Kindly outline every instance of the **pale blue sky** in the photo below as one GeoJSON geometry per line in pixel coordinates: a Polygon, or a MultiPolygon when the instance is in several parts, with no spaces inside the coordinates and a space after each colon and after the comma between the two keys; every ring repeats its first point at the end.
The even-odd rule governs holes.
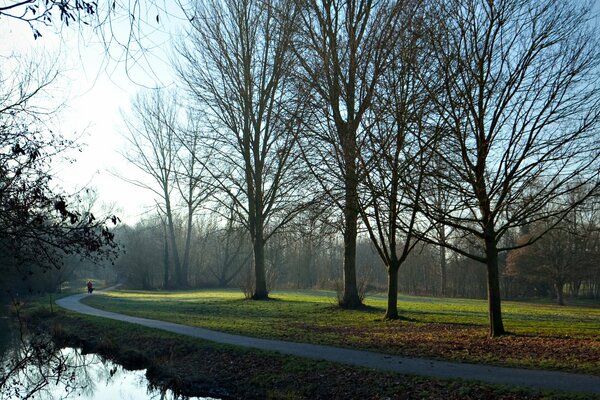
{"type": "MultiPolygon", "coordinates": [[[[102,202],[117,205],[119,214],[125,222],[133,223],[149,210],[154,210],[154,201],[151,192],[133,186],[114,176],[122,175],[139,180],[143,178],[137,170],[126,162],[118,152],[127,148],[121,135],[124,131],[120,110],[128,110],[131,99],[142,87],[167,86],[172,85],[176,78],[170,64],[173,45],[170,37],[179,33],[187,22],[176,2],[164,0],[161,11],[157,9],[156,2],[138,15],[137,21],[143,21],[138,32],[144,32],[143,45],[148,49],[143,53],[135,43],[129,46],[130,53],[126,53],[117,42],[125,43],[129,36],[129,20],[125,18],[116,19],[111,26],[105,30],[104,39],[91,29],[74,27],[62,28],[60,32],[53,32],[53,28],[42,28],[43,37],[34,41],[30,28],[25,24],[3,20],[0,29],[0,54],[5,56],[14,51],[47,55],[58,63],[64,75],[60,83],[57,97],[62,96],[68,106],[61,115],[59,128],[67,137],[82,134],[81,142],[84,146],[74,165],[61,166],[60,183],[68,190],[74,190],[86,185],[97,189],[102,202]],[[110,34],[115,36],[107,52],[106,39],[110,34]],[[156,14],[160,14],[160,21],[156,22],[156,14]]],[[[600,11],[600,1],[594,1],[595,12],[600,11]]]]}
{"type": "MultiPolygon", "coordinates": [[[[59,33],[53,28],[40,28],[43,38],[34,40],[30,29],[26,24],[4,21],[0,26],[0,37],[7,40],[0,40],[0,55],[6,56],[14,52],[55,60],[63,75],[57,84],[57,97],[65,101],[66,107],[57,121],[57,129],[68,137],[81,136],[82,152],[74,155],[78,160],[72,165],[58,165],[59,173],[55,183],[70,191],[86,186],[98,189],[101,203],[116,204],[118,213],[125,222],[133,223],[146,212],[154,209],[154,201],[150,192],[133,186],[114,176],[114,174],[142,179],[142,175],[124,160],[119,152],[126,148],[121,135],[124,131],[120,110],[128,110],[131,98],[143,87],[168,86],[174,82],[175,78],[169,62],[171,50],[170,32],[177,32],[181,21],[175,14],[179,12],[175,4],[170,16],[162,12],[159,24],[154,17],[146,19],[153,22],[141,27],[145,33],[143,45],[149,47],[148,51],[141,52],[135,43],[129,47],[130,53],[126,54],[123,47],[113,40],[108,49],[104,40],[91,30],[63,27],[59,33]]],[[[125,42],[128,35],[128,20],[115,20],[109,33],[115,35],[117,41],[125,42]]]]}

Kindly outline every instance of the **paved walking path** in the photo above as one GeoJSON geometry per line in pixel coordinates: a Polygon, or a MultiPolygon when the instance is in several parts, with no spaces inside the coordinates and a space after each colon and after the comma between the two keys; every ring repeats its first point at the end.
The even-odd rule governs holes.
{"type": "Polygon", "coordinates": [[[550,390],[557,390],[593,394],[600,394],[600,376],[595,376],[549,371],[499,367],[480,364],[459,363],[388,355],[374,352],[339,348],[328,346],[255,338],[231,334],[168,322],[130,316],[96,309],[79,302],[89,294],[79,294],[56,300],[57,305],[69,310],[89,315],[127,322],[220,343],[277,352],[284,354],[335,362],[362,367],[413,375],[419,375],[440,378],[460,379],[480,381],[495,384],[502,384],[550,390]]]}

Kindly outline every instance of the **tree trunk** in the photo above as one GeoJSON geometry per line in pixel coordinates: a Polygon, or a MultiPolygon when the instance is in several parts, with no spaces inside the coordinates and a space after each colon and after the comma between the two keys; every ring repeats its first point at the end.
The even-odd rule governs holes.
{"type": "Polygon", "coordinates": [[[501,299],[498,266],[498,252],[494,240],[486,240],[487,272],[487,276],[488,280],[487,285],[488,309],[489,321],[490,325],[489,336],[494,337],[500,336],[506,333],[503,324],[501,309],[501,299]]]}
{"type": "Polygon", "coordinates": [[[554,285],[556,293],[556,297],[557,303],[558,305],[563,306],[565,305],[564,300],[564,283],[560,282],[556,282],[554,285]]]}
{"type": "Polygon", "coordinates": [[[398,310],[397,306],[398,290],[398,265],[394,266],[388,266],[388,284],[387,303],[387,307],[384,319],[389,320],[394,320],[399,318],[398,310]]]}
{"type": "Polygon", "coordinates": [[[181,273],[184,286],[188,286],[189,267],[191,247],[192,230],[193,212],[192,208],[188,208],[188,213],[186,235],[186,239],[184,251],[184,256],[182,265],[182,269],[181,273]]]}
{"type": "Polygon", "coordinates": [[[255,235],[253,241],[254,264],[255,268],[255,288],[252,297],[253,300],[264,300],[268,299],[268,293],[266,281],[265,259],[264,252],[264,247],[265,245],[263,229],[264,229],[263,222],[258,211],[257,216],[254,221],[255,225],[255,235]]]}
{"type": "Polygon", "coordinates": [[[359,307],[361,303],[357,288],[356,269],[356,254],[357,232],[357,225],[358,213],[354,210],[345,210],[346,218],[346,225],[344,235],[344,253],[343,276],[344,285],[342,298],[340,304],[342,308],[354,309],[359,307]]]}
{"type": "Polygon", "coordinates": [[[171,247],[171,251],[173,258],[175,277],[176,287],[182,287],[183,285],[181,266],[181,264],[177,247],[177,243],[174,225],[172,211],[170,201],[167,197],[168,193],[165,192],[166,203],[165,206],[167,220],[168,224],[170,241],[171,247]]]}
{"type": "Polygon", "coordinates": [[[255,273],[255,291],[252,297],[253,300],[264,300],[268,299],[268,292],[266,282],[265,260],[264,253],[264,241],[261,234],[260,240],[257,236],[253,243],[254,251],[255,273]]]}
{"type": "Polygon", "coordinates": [[[572,297],[576,298],[579,297],[579,294],[582,282],[580,281],[582,280],[576,280],[571,283],[571,291],[572,297]]]}
{"type": "Polygon", "coordinates": [[[447,276],[447,270],[446,251],[446,247],[442,245],[441,247],[440,245],[440,263],[441,283],[440,281],[441,287],[441,296],[444,297],[446,296],[447,276]]]}
{"type": "Polygon", "coordinates": [[[344,254],[343,275],[344,287],[340,306],[344,308],[354,309],[359,307],[361,303],[357,287],[356,270],[356,261],[357,227],[359,214],[358,205],[358,178],[356,170],[356,145],[354,136],[347,131],[345,131],[345,142],[343,146],[346,164],[344,218],[345,218],[344,241],[344,254]]]}
{"type": "Polygon", "coordinates": [[[174,224],[171,216],[168,218],[169,222],[169,231],[171,247],[171,251],[173,259],[176,287],[183,287],[183,281],[181,271],[181,265],[178,252],[175,233],[174,224]]]}
{"type": "Polygon", "coordinates": [[[164,274],[163,275],[163,288],[166,289],[169,287],[169,260],[168,241],[167,228],[165,223],[163,220],[164,238],[163,261],[164,274]]]}

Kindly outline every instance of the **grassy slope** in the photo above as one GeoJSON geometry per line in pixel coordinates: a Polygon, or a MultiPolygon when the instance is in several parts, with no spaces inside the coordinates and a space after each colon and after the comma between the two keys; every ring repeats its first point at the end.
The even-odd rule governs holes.
{"type": "Polygon", "coordinates": [[[537,368],[544,368],[600,374],[600,308],[586,307],[559,307],[551,305],[511,302],[505,302],[503,307],[506,328],[515,335],[492,340],[487,338],[486,302],[478,300],[401,297],[399,307],[406,320],[396,321],[381,321],[386,300],[380,296],[374,296],[366,301],[368,309],[353,311],[341,311],[334,306],[334,295],[330,292],[312,291],[276,292],[272,294],[274,301],[258,302],[244,300],[238,291],[149,292],[133,291],[117,291],[90,297],[84,301],[94,306],[124,313],[247,335],[376,350],[396,354],[415,355],[445,359],[537,368]]]}

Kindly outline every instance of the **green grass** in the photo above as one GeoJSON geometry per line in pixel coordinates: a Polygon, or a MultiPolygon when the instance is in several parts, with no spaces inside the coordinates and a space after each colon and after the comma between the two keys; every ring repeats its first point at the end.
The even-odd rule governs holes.
{"type": "Polygon", "coordinates": [[[376,350],[396,354],[413,355],[474,362],[488,362],[505,365],[568,370],[600,374],[600,308],[559,306],[517,302],[503,302],[505,328],[515,335],[493,340],[487,339],[487,305],[485,301],[477,300],[400,296],[399,308],[405,320],[395,321],[382,321],[385,304],[385,296],[373,296],[366,301],[367,308],[360,310],[340,310],[335,305],[335,294],[327,291],[281,291],[272,293],[272,301],[245,301],[239,291],[202,290],[198,291],[149,292],[145,291],[117,291],[95,295],[84,300],[89,305],[126,314],[174,322],[245,335],[376,350]]]}
{"type": "Polygon", "coordinates": [[[74,345],[103,355],[125,365],[136,364],[135,368],[148,368],[147,375],[159,383],[168,383],[174,389],[186,395],[213,395],[220,398],[224,392],[234,398],[311,399],[325,399],[338,398],[436,399],[455,400],[469,398],[473,399],[534,400],[584,399],[590,396],[542,392],[457,380],[445,380],[408,376],[351,367],[323,361],[316,361],[290,356],[217,344],[135,325],[77,314],[62,310],[56,313],[42,312],[42,304],[37,304],[38,325],[42,330],[54,332],[56,339],[67,345],[74,345]]]}
{"type": "MultiPolygon", "coordinates": [[[[335,306],[335,294],[327,291],[283,291],[271,293],[272,301],[246,301],[238,291],[206,291],[180,292],[118,291],[100,294],[84,300],[88,304],[128,314],[247,334],[265,336],[276,336],[283,330],[294,330],[288,326],[303,322],[319,327],[331,327],[366,326],[379,323],[385,310],[385,300],[383,296],[375,296],[367,299],[366,304],[371,309],[340,311],[335,306]]],[[[600,331],[600,308],[559,306],[516,302],[503,302],[504,326],[514,334],[529,335],[540,335],[597,338],[600,331]]],[[[487,328],[487,303],[482,300],[400,296],[399,306],[402,316],[419,323],[466,324],[487,328]]]]}

